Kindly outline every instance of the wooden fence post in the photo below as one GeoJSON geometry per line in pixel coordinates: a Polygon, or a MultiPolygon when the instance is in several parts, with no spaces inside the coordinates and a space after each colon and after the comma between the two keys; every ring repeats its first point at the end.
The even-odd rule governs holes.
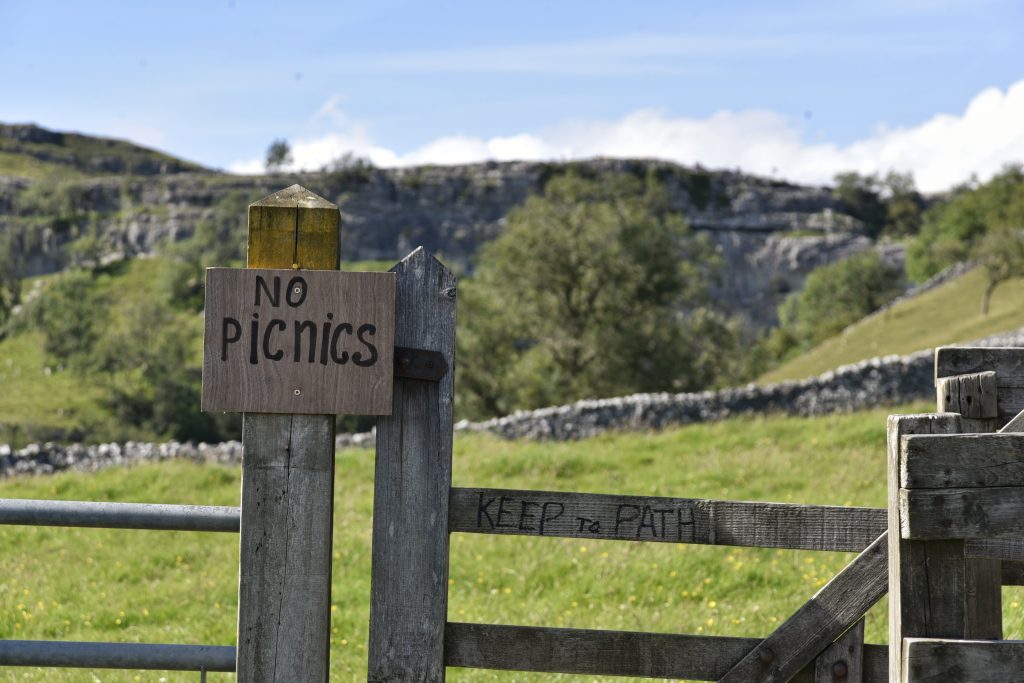
{"type": "Polygon", "coordinates": [[[901,681],[902,643],[905,637],[963,637],[964,541],[927,542],[902,540],[899,510],[899,495],[900,481],[899,466],[902,437],[913,434],[953,434],[961,432],[961,416],[954,413],[889,416],[887,435],[888,439],[889,595],[889,668],[891,681],[901,681]],[[959,602],[947,599],[957,592],[961,593],[959,602]]]}
{"type": "MultiPolygon", "coordinates": [[[[240,542],[240,564],[237,651],[237,680],[243,683],[327,681],[329,660],[331,560],[334,466],[334,415],[245,414],[244,418],[240,542]]],[[[248,267],[337,270],[339,257],[339,215],[337,207],[296,184],[249,206],[248,267]]]]}
{"type": "Polygon", "coordinates": [[[372,682],[439,682],[444,680],[444,635],[447,611],[449,535],[448,520],[453,424],[456,293],[456,278],[439,262],[420,247],[391,270],[397,274],[395,345],[440,352],[450,370],[437,382],[403,378],[395,379],[392,415],[378,418],[373,521],[372,569],[368,680],[372,682]]]}
{"type": "MultiPolygon", "coordinates": [[[[940,376],[939,363],[936,359],[936,399],[938,412],[960,413],[963,431],[974,433],[988,433],[998,431],[999,413],[997,403],[998,394],[997,373],[993,370],[944,377],[940,376]]],[[[1002,639],[1001,560],[984,558],[965,558],[965,637],[975,639],[1002,639]]]]}

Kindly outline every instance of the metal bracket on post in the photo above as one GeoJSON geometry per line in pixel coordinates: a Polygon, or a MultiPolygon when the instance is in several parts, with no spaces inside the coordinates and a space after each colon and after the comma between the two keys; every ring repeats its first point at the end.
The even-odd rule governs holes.
{"type": "Polygon", "coordinates": [[[441,352],[407,347],[394,347],[394,376],[400,378],[420,380],[432,382],[438,382],[448,373],[448,366],[444,356],[441,352]]]}

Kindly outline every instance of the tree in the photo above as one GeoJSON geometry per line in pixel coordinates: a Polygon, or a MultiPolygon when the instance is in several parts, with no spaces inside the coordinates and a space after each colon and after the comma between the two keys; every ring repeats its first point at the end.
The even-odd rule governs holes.
{"type": "Polygon", "coordinates": [[[834,196],[839,199],[851,215],[864,223],[870,235],[874,237],[881,233],[885,225],[886,219],[886,207],[880,196],[880,186],[878,178],[873,175],[863,176],[855,172],[837,173],[834,178],[836,185],[833,191],[834,196]]]}
{"type": "Polygon", "coordinates": [[[924,205],[924,198],[916,191],[911,173],[902,174],[891,170],[881,182],[882,193],[886,208],[885,226],[883,230],[884,235],[895,237],[903,237],[917,234],[921,226],[922,209],[924,205]]]}
{"type": "Polygon", "coordinates": [[[768,344],[779,358],[794,350],[805,350],[836,334],[895,298],[902,290],[903,275],[901,270],[885,264],[875,251],[867,251],[814,270],[808,277],[802,290],[789,296],[779,309],[780,326],[769,339],[768,344]]]}
{"type": "Polygon", "coordinates": [[[482,250],[475,278],[464,284],[461,298],[460,360],[461,410],[477,417],[578,399],[640,391],[685,390],[705,387],[720,375],[722,354],[734,343],[735,329],[723,317],[704,307],[706,288],[719,264],[710,242],[691,233],[682,218],[669,207],[664,190],[652,175],[643,180],[625,174],[586,179],[572,173],[549,180],[541,196],[533,196],[509,215],[505,232],[482,250]]]}
{"type": "Polygon", "coordinates": [[[280,171],[284,167],[292,163],[293,159],[290,147],[286,139],[280,138],[274,140],[267,149],[265,162],[265,166],[268,172],[280,171]]]}
{"type": "Polygon", "coordinates": [[[908,248],[907,271],[912,281],[923,281],[955,263],[977,257],[977,251],[987,232],[1009,226],[1024,226],[1024,169],[1019,165],[1010,165],[983,185],[959,187],[950,200],[927,211],[918,237],[908,248]]]}
{"type": "Polygon", "coordinates": [[[987,233],[980,243],[977,254],[985,271],[987,283],[981,302],[981,315],[988,315],[991,297],[998,286],[1013,278],[1024,277],[1024,233],[1019,229],[1003,227],[987,233]]]}

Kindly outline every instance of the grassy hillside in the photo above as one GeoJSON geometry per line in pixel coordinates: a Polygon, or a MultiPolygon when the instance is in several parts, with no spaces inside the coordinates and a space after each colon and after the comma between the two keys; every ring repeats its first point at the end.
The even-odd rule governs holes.
{"type": "Polygon", "coordinates": [[[817,375],[843,365],[878,356],[908,353],[941,345],[964,342],[1024,326],[1023,281],[1019,279],[1001,285],[992,298],[989,315],[981,316],[980,304],[986,281],[982,270],[975,269],[941,287],[899,304],[884,312],[868,317],[806,353],[794,358],[758,379],[763,383],[804,378],[817,375]]]}
{"type": "MultiPolygon", "coordinates": [[[[118,425],[112,424],[108,409],[102,405],[104,393],[96,377],[85,377],[70,368],[64,367],[45,354],[43,334],[36,330],[15,325],[13,332],[0,342],[0,381],[6,390],[0,393],[0,440],[17,444],[33,440],[79,438],[90,433],[96,438],[114,438],[118,425]]],[[[109,324],[113,327],[125,327],[133,311],[146,302],[164,300],[160,292],[168,263],[159,259],[139,259],[111,265],[98,274],[92,284],[93,293],[110,301],[112,316],[109,324]]],[[[26,280],[25,291],[36,290],[32,296],[46,297],[46,288],[58,275],[26,280]]],[[[199,315],[175,312],[180,324],[199,332],[203,323],[199,315]]],[[[201,363],[201,345],[194,349],[195,363],[201,363]]]]}
{"type": "Polygon", "coordinates": [[[51,131],[31,125],[14,125],[0,124],[0,176],[15,176],[38,180],[66,180],[95,176],[123,174],[148,175],[183,172],[209,172],[204,167],[127,141],[78,134],[51,131]]]}

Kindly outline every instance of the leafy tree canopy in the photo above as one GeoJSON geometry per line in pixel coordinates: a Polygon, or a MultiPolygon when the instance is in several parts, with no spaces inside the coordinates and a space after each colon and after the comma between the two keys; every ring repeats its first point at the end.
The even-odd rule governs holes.
{"type": "Polygon", "coordinates": [[[901,293],[903,277],[901,270],[885,264],[875,251],[867,251],[817,269],[808,276],[803,290],[788,297],[779,309],[780,327],[773,332],[768,342],[773,356],[781,357],[807,349],[842,331],[846,327],[881,307],[901,293]]]}
{"type": "Polygon", "coordinates": [[[931,209],[925,214],[922,228],[918,238],[908,249],[907,273],[914,281],[923,281],[957,262],[979,257],[978,250],[986,234],[995,230],[1024,227],[1024,171],[1020,165],[1011,165],[984,184],[959,188],[952,199],[931,209]]]}
{"type": "Polygon", "coordinates": [[[588,179],[569,173],[549,180],[541,196],[533,196],[509,215],[505,233],[483,249],[475,277],[462,288],[460,319],[459,377],[462,413],[476,417],[594,397],[604,397],[639,391],[686,390],[707,387],[727,372],[725,358],[735,345],[736,331],[723,317],[704,307],[707,286],[720,265],[710,241],[693,234],[679,215],[670,209],[663,189],[655,178],[615,175],[588,179]]]}
{"type": "Polygon", "coordinates": [[[293,160],[291,149],[286,139],[275,139],[269,146],[266,153],[265,164],[267,171],[272,172],[280,170],[285,166],[289,165],[293,160]]]}

